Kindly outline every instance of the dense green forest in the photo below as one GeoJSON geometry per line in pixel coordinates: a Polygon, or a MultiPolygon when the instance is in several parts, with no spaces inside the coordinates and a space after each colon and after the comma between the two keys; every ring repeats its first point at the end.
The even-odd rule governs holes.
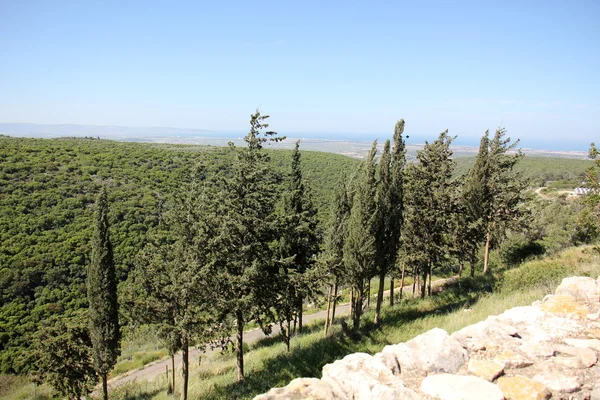
{"type": "MultiPolygon", "coordinates": [[[[221,169],[227,169],[234,156],[227,148],[133,143],[74,138],[56,139],[29,139],[0,136],[0,294],[2,301],[0,316],[0,364],[2,372],[25,372],[28,366],[21,354],[41,321],[52,315],[87,306],[85,291],[86,266],[90,262],[93,206],[96,193],[103,184],[107,185],[109,194],[111,231],[118,277],[122,281],[133,267],[135,256],[145,243],[148,231],[157,225],[161,207],[189,178],[189,171],[200,161],[207,167],[206,174],[212,174],[221,169]]],[[[358,160],[329,153],[303,152],[302,168],[310,187],[320,219],[320,226],[325,226],[328,217],[327,206],[335,184],[359,164],[358,160]]],[[[281,172],[288,166],[292,151],[278,150],[269,152],[274,170],[281,172]]]]}
{"type": "MultiPolygon", "coordinates": [[[[515,168],[530,185],[534,187],[545,186],[548,182],[555,181],[569,181],[573,185],[580,185],[585,178],[586,172],[593,164],[590,160],[550,157],[538,157],[526,156],[517,164],[515,168]]],[[[475,162],[475,157],[460,157],[456,159],[455,176],[461,176],[468,172],[475,162]]]]}

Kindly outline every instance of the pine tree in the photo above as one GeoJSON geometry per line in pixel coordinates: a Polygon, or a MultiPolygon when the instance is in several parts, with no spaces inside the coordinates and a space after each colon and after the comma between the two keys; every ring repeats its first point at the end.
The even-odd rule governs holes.
{"type": "Polygon", "coordinates": [[[110,239],[108,215],[109,209],[106,188],[103,186],[96,200],[95,229],[92,244],[91,262],[87,272],[87,287],[89,306],[88,316],[89,320],[89,331],[93,349],[93,356],[94,368],[102,380],[104,400],[108,400],[107,376],[114,366],[120,353],[120,330],[118,316],[117,281],[113,256],[113,251],[110,239]]]}
{"type": "Polygon", "coordinates": [[[276,308],[278,312],[281,329],[289,351],[290,336],[291,332],[290,323],[293,317],[298,317],[298,331],[302,333],[302,312],[303,302],[306,297],[314,294],[316,287],[315,267],[316,257],[319,250],[320,238],[318,232],[318,222],[316,216],[316,210],[313,206],[309,191],[303,179],[301,168],[301,159],[298,141],[292,154],[292,158],[289,190],[282,196],[283,204],[281,212],[281,237],[279,241],[279,255],[281,264],[279,277],[280,291],[276,308]]]}
{"type": "Polygon", "coordinates": [[[429,294],[431,294],[431,275],[433,267],[440,264],[449,252],[451,244],[452,224],[452,197],[454,190],[454,184],[452,178],[454,163],[450,158],[452,154],[450,147],[452,139],[445,130],[433,144],[426,142],[424,148],[417,153],[418,164],[411,164],[407,167],[405,177],[404,223],[401,239],[401,257],[403,262],[412,267],[416,275],[422,275],[421,287],[421,296],[425,296],[427,278],[429,278],[429,294]]]}
{"type": "Polygon", "coordinates": [[[214,206],[217,216],[219,232],[215,246],[217,250],[217,268],[216,273],[219,284],[216,289],[215,297],[219,299],[217,304],[221,310],[232,314],[236,322],[236,353],[238,382],[244,379],[243,336],[245,324],[253,319],[268,333],[270,328],[268,322],[275,320],[272,311],[276,304],[276,281],[278,269],[277,254],[274,248],[278,238],[278,222],[275,211],[278,195],[276,188],[277,178],[268,165],[269,156],[263,149],[264,143],[275,142],[285,139],[272,131],[262,131],[268,127],[266,120],[270,117],[257,112],[251,116],[249,133],[244,138],[247,146],[239,150],[230,142],[230,149],[235,152],[236,158],[230,173],[220,178],[214,185],[220,190],[215,196],[214,206]]]}
{"type": "Polygon", "coordinates": [[[520,149],[513,155],[507,154],[518,145],[519,140],[512,143],[510,138],[504,138],[506,132],[504,128],[498,128],[495,133],[494,137],[489,143],[488,160],[487,165],[488,169],[485,208],[486,240],[484,258],[484,273],[488,273],[489,265],[489,254],[493,241],[499,242],[504,236],[507,229],[520,226],[523,220],[524,211],[520,206],[522,202],[525,185],[513,168],[523,156],[520,149]]]}
{"type": "Polygon", "coordinates": [[[346,236],[344,242],[343,256],[347,275],[353,294],[351,301],[353,326],[356,331],[359,327],[366,293],[366,284],[373,274],[375,265],[376,247],[376,238],[377,218],[375,197],[377,188],[375,159],[377,142],[375,141],[367,158],[363,163],[362,171],[355,183],[350,214],[347,224],[346,236]]]}

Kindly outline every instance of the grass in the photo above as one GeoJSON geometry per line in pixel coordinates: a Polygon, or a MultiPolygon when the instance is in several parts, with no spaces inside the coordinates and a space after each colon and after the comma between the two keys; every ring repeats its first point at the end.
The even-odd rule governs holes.
{"type": "Polygon", "coordinates": [[[115,367],[109,376],[116,376],[129,371],[138,369],[153,361],[166,357],[169,354],[154,332],[148,327],[144,326],[136,331],[126,333],[122,345],[122,351],[115,367]]]}
{"type": "MultiPolygon", "coordinates": [[[[526,263],[514,269],[499,269],[488,277],[465,278],[451,284],[439,295],[424,299],[405,300],[396,306],[385,308],[383,312],[384,324],[378,328],[372,324],[373,312],[369,312],[364,316],[362,329],[352,338],[342,335],[339,326],[335,326],[329,336],[323,337],[322,322],[308,325],[304,334],[293,338],[291,351],[287,352],[284,345],[277,337],[264,339],[252,345],[245,358],[246,378],[242,383],[235,383],[235,355],[214,353],[204,355],[200,364],[192,362],[190,382],[190,399],[247,399],[276,386],[283,386],[296,377],[319,377],[323,366],[350,353],[359,352],[375,353],[388,344],[403,342],[434,327],[439,327],[451,332],[484,319],[490,315],[498,314],[511,307],[530,304],[553,291],[563,277],[577,275],[598,276],[600,272],[598,255],[589,248],[570,248],[552,257],[526,263]]],[[[171,399],[166,393],[166,379],[161,377],[154,381],[119,388],[112,392],[115,399],[171,399]]]]}

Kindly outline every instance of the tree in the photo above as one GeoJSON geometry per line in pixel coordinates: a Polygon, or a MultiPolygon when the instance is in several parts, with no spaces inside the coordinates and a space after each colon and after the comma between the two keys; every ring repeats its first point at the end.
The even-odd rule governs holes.
{"type": "Polygon", "coordinates": [[[120,353],[120,330],[118,316],[117,283],[112,246],[110,239],[108,215],[109,209],[106,189],[103,185],[96,202],[95,227],[92,243],[91,261],[87,273],[87,287],[89,307],[88,315],[89,321],[88,327],[93,348],[93,356],[94,368],[102,380],[104,400],[108,400],[107,375],[114,366],[120,353]]]}
{"type": "MultiPolygon", "coordinates": [[[[202,172],[201,168],[175,197],[168,210],[164,213],[158,228],[145,248],[139,254],[135,270],[131,273],[127,282],[128,292],[126,307],[134,321],[153,325],[157,330],[158,336],[166,343],[174,364],[174,355],[180,348],[182,352],[182,367],[183,373],[182,398],[187,400],[189,373],[189,345],[195,342],[204,346],[214,342],[224,343],[222,338],[224,330],[219,321],[220,317],[213,306],[213,289],[217,284],[213,277],[213,257],[211,246],[215,231],[212,216],[207,209],[209,202],[202,183],[197,181],[202,172]]],[[[175,389],[174,370],[173,365],[173,390],[175,389]]]]}
{"type": "Polygon", "coordinates": [[[474,276],[478,250],[481,243],[485,240],[486,226],[484,218],[486,214],[486,205],[490,197],[488,185],[489,177],[489,131],[486,131],[480,142],[478,154],[474,165],[469,171],[457,193],[455,218],[454,222],[455,232],[455,242],[454,251],[459,261],[459,274],[462,273],[464,262],[468,261],[470,265],[470,276],[474,276]]]}
{"type": "Polygon", "coordinates": [[[512,143],[510,138],[504,138],[507,131],[503,128],[497,129],[493,138],[489,143],[487,170],[487,180],[484,192],[487,197],[484,202],[486,232],[484,260],[484,273],[488,273],[489,265],[489,254],[493,241],[499,242],[503,239],[507,229],[520,226],[525,212],[520,208],[523,198],[524,183],[513,169],[523,155],[520,149],[513,155],[508,154],[518,145],[519,139],[512,143]]]}
{"type": "Polygon", "coordinates": [[[584,196],[583,200],[584,208],[579,214],[577,230],[578,236],[583,242],[590,242],[597,239],[600,235],[600,152],[596,147],[595,143],[591,143],[588,157],[594,161],[594,165],[587,170],[585,185],[589,192],[584,196]]]}
{"type": "Polygon", "coordinates": [[[375,267],[377,218],[375,197],[377,188],[376,183],[376,170],[375,159],[377,142],[375,141],[362,167],[362,173],[357,177],[354,187],[350,215],[348,219],[343,251],[343,258],[346,269],[346,274],[351,287],[353,295],[351,301],[353,326],[356,331],[359,327],[363,308],[363,303],[366,297],[365,284],[372,276],[375,267]]]}
{"type": "Polygon", "coordinates": [[[220,191],[214,195],[214,204],[219,230],[216,245],[218,249],[216,274],[219,284],[216,288],[220,309],[233,315],[236,322],[236,341],[237,377],[239,382],[244,379],[243,352],[243,335],[245,324],[254,319],[267,333],[271,327],[267,324],[274,319],[272,312],[276,300],[275,284],[278,270],[276,247],[278,229],[278,222],[275,211],[278,196],[276,185],[278,177],[272,172],[268,164],[269,157],[262,147],[266,143],[284,140],[272,131],[262,131],[268,127],[266,121],[269,117],[257,111],[250,118],[250,132],[244,137],[247,147],[238,150],[231,142],[230,147],[236,158],[229,174],[220,177],[214,184],[220,191]]]}
{"type": "Polygon", "coordinates": [[[440,264],[449,252],[451,244],[452,222],[452,196],[454,189],[452,178],[454,163],[451,159],[452,152],[450,146],[452,139],[445,130],[434,143],[425,142],[424,148],[417,153],[418,164],[411,164],[406,168],[404,200],[404,222],[401,240],[401,257],[403,262],[412,267],[416,274],[422,274],[422,283],[421,296],[425,296],[427,278],[429,278],[429,294],[431,294],[431,275],[433,267],[440,264]]]}
{"type": "Polygon", "coordinates": [[[345,282],[345,268],[343,256],[343,252],[346,234],[346,225],[351,211],[351,207],[344,178],[342,178],[341,183],[337,186],[332,204],[330,208],[331,215],[330,220],[331,222],[326,235],[324,243],[324,250],[321,257],[323,265],[325,269],[324,274],[330,283],[330,289],[328,299],[328,306],[332,302],[332,310],[331,317],[326,321],[325,330],[325,334],[335,319],[335,310],[337,305],[338,287],[345,282]]]}
{"type": "Polygon", "coordinates": [[[61,395],[66,397],[70,400],[77,400],[90,393],[96,382],[96,375],[91,356],[91,343],[86,325],[86,317],[80,313],[70,316],[53,317],[45,321],[43,326],[34,335],[29,357],[35,368],[33,374],[35,382],[45,382],[51,385],[61,395]]]}
{"type": "MultiPolygon", "coordinates": [[[[395,144],[391,152],[389,139],[384,146],[384,150],[379,163],[379,175],[376,200],[378,225],[377,230],[377,265],[379,269],[380,284],[377,297],[375,323],[380,323],[380,311],[383,300],[385,277],[395,267],[398,251],[399,241],[403,219],[403,176],[405,164],[405,145],[403,135],[405,125],[404,120],[399,120],[395,126],[393,139],[395,144]]],[[[390,304],[393,305],[394,287],[392,278],[390,289],[390,304]]]]}
{"type": "Polygon", "coordinates": [[[291,172],[289,178],[289,190],[283,194],[280,221],[280,227],[281,233],[278,247],[280,262],[280,270],[278,282],[280,286],[276,307],[282,331],[289,351],[292,318],[298,318],[298,331],[302,333],[302,314],[303,302],[306,297],[314,294],[317,281],[314,268],[321,238],[318,233],[318,222],[316,218],[317,212],[313,206],[309,191],[303,179],[301,168],[301,158],[298,141],[292,154],[291,172]]]}

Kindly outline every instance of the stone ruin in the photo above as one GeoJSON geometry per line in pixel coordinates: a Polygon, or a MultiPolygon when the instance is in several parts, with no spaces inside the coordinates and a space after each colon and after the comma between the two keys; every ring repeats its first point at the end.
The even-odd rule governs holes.
{"type": "Polygon", "coordinates": [[[549,295],[529,306],[516,307],[450,334],[437,327],[407,342],[384,347],[382,351],[372,356],[364,353],[351,354],[323,367],[322,378],[296,378],[283,388],[274,388],[254,400],[310,399],[317,400],[367,400],[410,399],[473,400],[477,399],[494,400],[557,399],[600,400],[600,364],[597,359],[600,352],[600,278],[573,277],[564,279],[553,295],[549,295]]]}

